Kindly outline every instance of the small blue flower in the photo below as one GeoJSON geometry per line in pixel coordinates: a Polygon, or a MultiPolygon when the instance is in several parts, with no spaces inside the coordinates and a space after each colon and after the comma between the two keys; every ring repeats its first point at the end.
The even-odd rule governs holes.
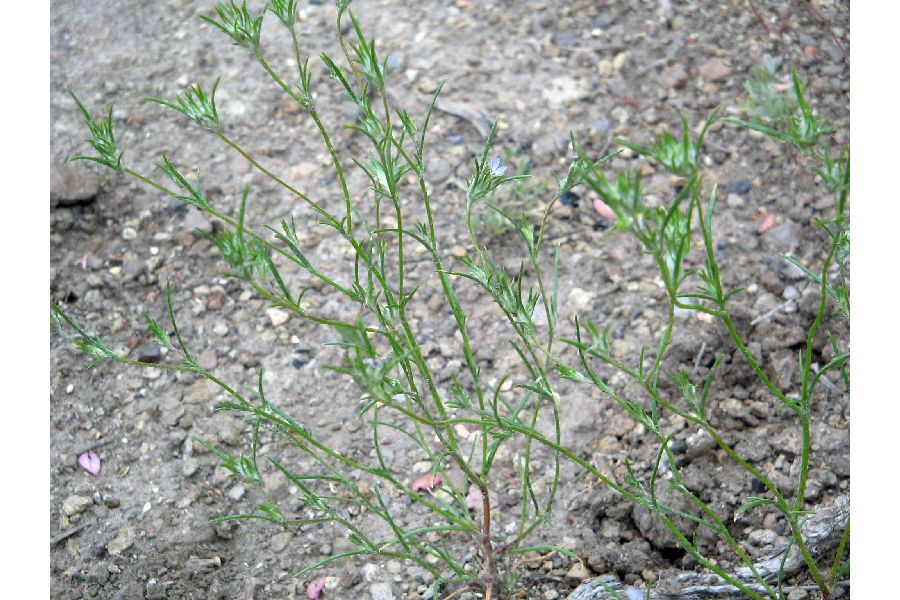
{"type": "Polygon", "coordinates": [[[501,164],[501,160],[498,156],[490,162],[491,176],[494,177],[500,177],[504,176],[507,171],[508,167],[501,164]]]}
{"type": "Polygon", "coordinates": [[[366,358],[362,361],[365,366],[375,369],[379,369],[388,361],[389,355],[384,355],[379,357],[373,358],[366,358]]]}

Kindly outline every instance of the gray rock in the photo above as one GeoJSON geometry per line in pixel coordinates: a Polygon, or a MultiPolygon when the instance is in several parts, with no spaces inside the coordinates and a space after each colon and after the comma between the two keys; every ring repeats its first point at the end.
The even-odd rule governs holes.
{"type": "Polygon", "coordinates": [[[138,351],[138,359],[140,362],[153,363],[159,363],[162,358],[161,348],[155,344],[145,344],[140,347],[138,351]]]}
{"type": "Polygon", "coordinates": [[[838,479],[835,473],[827,469],[812,469],[810,472],[810,479],[819,482],[823,488],[836,488],[838,484],[838,479]]]}
{"type": "Polygon", "coordinates": [[[799,247],[801,240],[801,229],[799,225],[793,222],[789,222],[774,227],[762,235],[762,240],[765,247],[771,251],[782,253],[792,253],[799,247]]]}
{"type": "Polygon", "coordinates": [[[743,179],[734,182],[727,188],[727,192],[740,195],[744,195],[748,193],[752,188],[752,184],[750,181],[743,179]]]}
{"type": "Polygon", "coordinates": [[[805,590],[801,588],[795,588],[787,596],[788,600],[805,600],[809,597],[809,593],[805,590]]]}
{"type": "Polygon", "coordinates": [[[278,553],[282,552],[290,543],[294,536],[293,532],[289,531],[283,531],[272,536],[269,542],[269,547],[273,552],[278,553]]]}
{"type": "Polygon", "coordinates": [[[665,89],[680,89],[684,88],[689,78],[688,74],[680,62],[665,68],[657,78],[657,82],[665,89]]]}
{"type": "Polygon", "coordinates": [[[219,413],[214,416],[210,422],[211,428],[217,440],[222,443],[229,446],[236,446],[242,443],[243,439],[240,422],[232,415],[219,413]]]}
{"type": "Polygon", "coordinates": [[[582,80],[566,76],[560,76],[552,79],[544,84],[541,93],[543,98],[549,103],[551,107],[559,107],[573,102],[587,96],[588,90],[586,83],[582,80]]]}
{"type": "Polygon", "coordinates": [[[118,556],[122,555],[134,542],[136,538],[136,531],[130,526],[124,526],[118,533],[114,539],[107,544],[106,548],[111,555],[118,556]]]}
{"type": "Polygon", "coordinates": [[[372,600],[395,600],[396,596],[395,592],[391,583],[385,582],[370,583],[369,590],[369,595],[372,600]]]}
{"type": "Polygon", "coordinates": [[[184,405],[180,402],[178,398],[167,395],[160,399],[159,406],[161,415],[160,420],[162,423],[170,427],[174,427],[180,418],[184,415],[185,411],[184,405]]]}
{"type": "Polygon", "coordinates": [[[201,211],[194,209],[190,209],[182,222],[182,230],[186,232],[194,232],[195,230],[199,230],[209,234],[213,232],[214,228],[212,223],[201,211]]]}
{"type": "Polygon", "coordinates": [[[94,200],[99,192],[99,178],[93,175],[83,166],[77,166],[70,163],[55,163],[50,164],[50,201],[51,207],[62,206],[69,206],[88,203],[94,200]]]}
{"type": "Polygon", "coordinates": [[[226,521],[224,522],[218,522],[213,525],[214,530],[219,539],[226,540],[232,540],[238,525],[233,521],[226,521]]]}
{"type": "Polygon", "coordinates": [[[756,546],[765,546],[774,543],[777,537],[776,532],[768,529],[759,529],[751,532],[748,536],[748,540],[756,546]]]}
{"type": "Polygon", "coordinates": [[[115,597],[116,599],[127,600],[143,600],[144,597],[142,587],[139,581],[133,581],[135,580],[125,582],[120,592],[115,597]]]}
{"type": "Polygon", "coordinates": [[[816,315],[820,307],[821,299],[821,292],[818,286],[813,285],[806,289],[801,295],[799,301],[799,308],[803,315],[809,317],[816,315]]]}
{"type": "Polygon", "coordinates": [[[122,266],[122,273],[126,281],[131,281],[135,280],[143,273],[145,266],[144,261],[138,258],[132,258],[125,261],[122,266]]]}
{"type": "Polygon", "coordinates": [[[236,485],[230,489],[227,494],[230,500],[237,502],[240,501],[243,497],[246,491],[243,485],[236,485]]]}
{"type": "Polygon", "coordinates": [[[821,497],[822,491],[822,485],[818,480],[810,479],[807,483],[804,493],[804,499],[809,502],[815,502],[821,497]]]}
{"type": "Polygon", "coordinates": [[[215,396],[219,388],[212,383],[205,379],[198,379],[184,391],[182,401],[191,404],[203,404],[212,400],[215,396]]]}
{"type": "Polygon", "coordinates": [[[148,600],[161,600],[167,598],[166,585],[162,582],[160,582],[155,579],[149,579],[146,584],[145,589],[145,598],[148,600]]]}
{"type": "MultiPolygon", "coordinates": [[[[635,504],[632,509],[632,519],[644,538],[653,546],[658,549],[674,549],[679,547],[677,540],[674,535],[658,517],[642,506],[635,504]]],[[[656,484],[656,492],[658,501],[678,509],[687,514],[696,514],[696,508],[688,498],[668,487],[668,482],[660,480],[656,484]]],[[[689,539],[697,524],[689,520],[679,517],[671,518],[689,539]]]]}
{"type": "Polygon", "coordinates": [[[210,347],[201,352],[197,359],[201,366],[209,370],[214,370],[218,363],[218,357],[214,348],[210,347]]]}
{"type": "Polygon", "coordinates": [[[188,457],[183,459],[182,466],[182,473],[185,478],[189,477],[193,475],[197,470],[199,466],[199,463],[197,459],[192,457],[188,457]]]}
{"type": "Polygon", "coordinates": [[[584,564],[580,562],[578,562],[568,569],[565,576],[569,582],[579,584],[586,579],[590,577],[590,572],[584,564]]]}
{"type": "Polygon", "coordinates": [[[797,357],[793,350],[781,350],[776,352],[772,355],[767,368],[768,373],[774,384],[780,389],[784,391],[790,391],[792,385],[795,378],[795,374],[797,369],[797,357]]]}
{"type": "Polygon", "coordinates": [[[773,323],[770,320],[762,323],[758,326],[756,334],[762,339],[762,348],[763,352],[767,353],[786,348],[795,348],[802,345],[806,342],[807,332],[801,327],[797,325],[786,327],[773,323]]]}
{"type": "Polygon", "coordinates": [[[727,78],[732,73],[732,69],[725,64],[720,58],[711,58],[698,67],[698,76],[706,81],[716,81],[727,78]]]}
{"type": "Polygon", "coordinates": [[[89,583],[100,584],[104,584],[109,578],[109,571],[105,565],[98,562],[91,565],[88,569],[87,576],[87,580],[89,583]]]}
{"type": "Polygon", "coordinates": [[[611,77],[606,81],[609,93],[618,98],[627,97],[633,92],[630,84],[626,80],[621,77],[615,76],[616,77],[611,77]]]}
{"type": "Polygon", "coordinates": [[[93,504],[93,500],[88,497],[76,495],[73,494],[64,499],[62,506],[62,510],[67,516],[71,516],[82,513],[93,504]]]}

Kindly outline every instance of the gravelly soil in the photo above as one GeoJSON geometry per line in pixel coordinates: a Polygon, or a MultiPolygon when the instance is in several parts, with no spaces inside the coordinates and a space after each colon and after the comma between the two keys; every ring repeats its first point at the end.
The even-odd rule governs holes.
{"type": "MultiPolygon", "coordinates": [[[[177,115],[139,98],[172,96],[188,84],[223,78],[216,98],[227,131],[269,167],[331,207],[339,207],[340,191],[313,125],[241,50],[196,17],[209,3],[57,0],[51,6],[52,189],[60,191],[51,208],[51,289],[81,323],[130,357],[158,360],[141,315],[165,316],[164,285],[170,281],[183,332],[201,363],[226,381],[249,386],[262,366],[268,396],[349,455],[366,461],[372,441],[355,415],[359,389],[319,367],[341,361],[329,330],[267,312],[266,303],[234,280],[225,279],[216,249],[193,230],[215,227],[201,215],[128,178],[78,163],[73,173],[62,162],[84,151],[86,132],[65,88],[72,87],[95,113],[113,103],[118,139],[130,167],[151,175],[163,151],[187,172],[200,167],[212,204],[236,207],[244,183],[253,186],[247,221],[262,226],[294,213],[300,224],[312,217],[237,155],[177,115]]],[[[616,135],[647,145],[664,127],[677,128],[679,110],[697,124],[717,105],[737,116],[747,73],[767,53],[796,68],[807,83],[814,108],[836,125],[835,143],[845,143],[849,129],[849,66],[817,19],[796,9],[782,38],[767,38],[746,2],[502,2],[360,2],[353,6],[363,27],[392,58],[391,97],[418,117],[440,81],[446,79],[442,109],[433,117],[428,157],[442,246],[450,262],[467,252],[461,186],[490,121],[500,115],[497,148],[514,167],[527,159],[535,166],[530,211],[540,214],[556,173],[567,165],[569,131],[598,158],[616,135]]],[[[217,391],[194,376],[135,370],[109,363],[87,371],[85,357],[57,338],[51,346],[51,531],[60,538],[51,548],[52,598],[302,598],[307,581],[290,578],[301,566],[349,548],[347,540],[328,527],[281,530],[272,524],[208,524],[213,517],[252,510],[260,497],[235,483],[193,436],[205,438],[234,453],[248,440],[249,424],[215,410],[217,391]],[[95,478],[77,466],[76,454],[98,441],[103,472],[95,478]]],[[[823,239],[813,219],[829,216],[833,201],[798,157],[759,137],[717,123],[707,141],[706,179],[724,191],[716,224],[725,282],[748,287],[734,302],[743,331],[781,389],[797,389],[796,353],[816,308],[817,292],[777,254],[788,251],[808,265],[822,258],[823,239]],[[775,214],[777,226],[760,236],[756,225],[765,214],[775,214]]],[[[585,194],[580,203],[554,211],[548,235],[561,246],[560,279],[561,319],[570,335],[576,313],[612,325],[614,353],[636,360],[642,345],[653,347],[662,322],[663,290],[634,240],[608,230],[585,194]]],[[[683,317],[665,368],[685,367],[702,380],[717,353],[728,354],[713,388],[716,421],[733,445],[784,489],[793,488],[800,449],[799,426],[759,385],[717,325],[688,316],[683,317]]],[[[595,574],[614,573],[629,584],[655,580],[661,570],[696,567],[657,523],[565,462],[556,519],[535,540],[569,545],[595,574]]],[[[640,474],[647,473],[656,449],[615,404],[583,387],[558,383],[566,443],[621,480],[627,458],[640,474]]],[[[849,396],[824,385],[815,400],[809,506],[827,502],[849,490],[849,396]]],[[[685,483],[725,518],[756,492],[753,481],[683,424],[679,426],[685,483]]],[[[325,568],[327,598],[420,598],[428,582],[424,571],[405,563],[349,561],[325,568]]],[[[424,285],[411,315],[444,390],[462,367],[451,320],[445,318],[435,283],[424,266],[410,278],[424,285]]],[[[474,286],[460,285],[461,301],[471,309],[471,332],[488,379],[520,371],[498,314],[474,286]]],[[[563,597],[578,584],[567,558],[553,556],[520,564],[518,598],[563,597]]],[[[357,157],[364,146],[356,133],[342,128],[354,115],[314,58],[318,103],[340,153],[357,157]]],[[[732,532],[754,556],[785,542],[786,526],[772,514],[760,510],[733,523],[732,532]]],[[[304,4],[300,28],[304,53],[338,55],[333,37],[334,6],[304,4]]],[[[304,240],[310,259],[337,274],[349,256],[319,228],[310,227],[304,240]]],[[[611,161],[614,168],[642,168],[650,200],[671,197],[673,181],[657,167],[628,154],[611,161]]],[[[496,472],[501,528],[517,511],[511,452],[496,472]]],[[[270,14],[263,32],[264,52],[280,70],[289,68],[290,44],[270,14]]],[[[384,447],[389,465],[412,478],[427,466],[397,438],[384,447]]],[[[522,250],[513,235],[499,233],[488,244],[502,266],[516,271],[522,250]]],[[[350,308],[314,285],[304,300],[322,314],[351,317],[350,308]]],[[[816,2],[848,47],[849,2],[816,2]]],[[[311,466],[282,441],[270,436],[261,448],[300,471],[311,466]]],[[[303,508],[285,480],[267,473],[269,494],[290,510],[303,508]]],[[[701,549],[730,562],[722,542],[698,532],[701,549]]],[[[547,456],[538,456],[535,487],[549,481],[547,456]]],[[[366,175],[354,168],[348,177],[351,190],[365,190],[366,175]]],[[[777,20],[785,2],[759,2],[767,16],[777,20]]],[[[834,317],[825,326],[847,340],[847,325],[834,317]]],[[[820,365],[831,358],[823,337],[815,346],[820,365]]],[[[395,511],[409,509],[402,497],[388,497],[395,511]]],[[[309,279],[297,274],[288,284],[310,286],[309,279]]],[[[639,393],[614,377],[626,395],[639,393]]]]}

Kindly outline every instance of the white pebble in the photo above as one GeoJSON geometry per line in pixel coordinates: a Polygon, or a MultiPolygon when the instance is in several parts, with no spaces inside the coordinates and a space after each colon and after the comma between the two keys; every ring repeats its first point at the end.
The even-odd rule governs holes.
{"type": "Polygon", "coordinates": [[[245,490],[244,486],[240,485],[236,485],[229,490],[227,494],[229,498],[233,501],[237,502],[241,500],[245,494],[245,490]]]}
{"type": "Polygon", "coordinates": [[[278,326],[286,323],[289,318],[290,314],[283,310],[276,308],[267,309],[267,314],[271,321],[273,325],[278,326]]]}

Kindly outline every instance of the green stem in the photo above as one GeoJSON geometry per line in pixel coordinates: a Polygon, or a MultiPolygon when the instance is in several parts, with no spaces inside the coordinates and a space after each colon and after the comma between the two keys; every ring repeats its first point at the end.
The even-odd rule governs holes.
{"type": "Polygon", "coordinates": [[[305,202],[320,216],[333,225],[339,227],[338,222],[324,209],[318,204],[306,195],[289,184],[267,169],[257,161],[242,148],[223,133],[220,131],[215,133],[220,139],[237,152],[255,168],[281,186],[305,202]]]}
{"type": "Polygon", "coordinates": [[[849,541],[850,535],[850,522],[849,519],[844,529],[837,551],[832,568],[828,586],[829,590],[834,587],[846,545],[849,541]]]}
{"type": "Polygon", "coordinates": [[[816,316],[808,332],[801,374],[801,386],[800,409],[799,414],[801,422],[803,437],[803,448],[801,456],[801,465],[796,495],[794,505],[794,512],[799,511],[803,505],[808,473],[810,448],[811,444],[809,423],[811,406],[811,396],[810,379],[814,338],[824,318],[827,306],[828,290],[828,272],[838,247],[837,237],[836,237],[822,266],[819,305],[816,316]]]}
{"type": "Polygon", "coordinates": [[[341,20],[343,16],[343,12],[339,12],[337,16],[337,22],[336,27],[339,44],[347,62],[350,67],[355,79],[360,95],[364,94],[364,89],[358,68],[352,59],[349,52],[342,30],[341,20]]]}
{"type": "MultiPolygon", "coordinates": [[[[353,229],[352,216],[352,203],[342,164],[332,143],[330,137],[315,108],[306,108],[312,118],[329,152],[342,189],[342,193],[345,201],[346,219],[346,227],[348,234],[352,236],[353,229]]],[[[306,107],[303,101],[271,67],[257,50],[255,54],[258,61],[274,81],[301,106],[306,107]]],[[[291,27],[290,31],[298,72],[301,68],[299,44],[295,29],[291,27]]]]}
{"type": "Polygon", "coordinates": [[[674,327],[675,294],[678,290],[670,290],[667,306],[667,319],[663,334],[660,340],[656,356],[650,372],[650,384],[652,388],[656,389],[658,382],[658,376],[660,367],[671,338],[671,334],[674,327]]]}

